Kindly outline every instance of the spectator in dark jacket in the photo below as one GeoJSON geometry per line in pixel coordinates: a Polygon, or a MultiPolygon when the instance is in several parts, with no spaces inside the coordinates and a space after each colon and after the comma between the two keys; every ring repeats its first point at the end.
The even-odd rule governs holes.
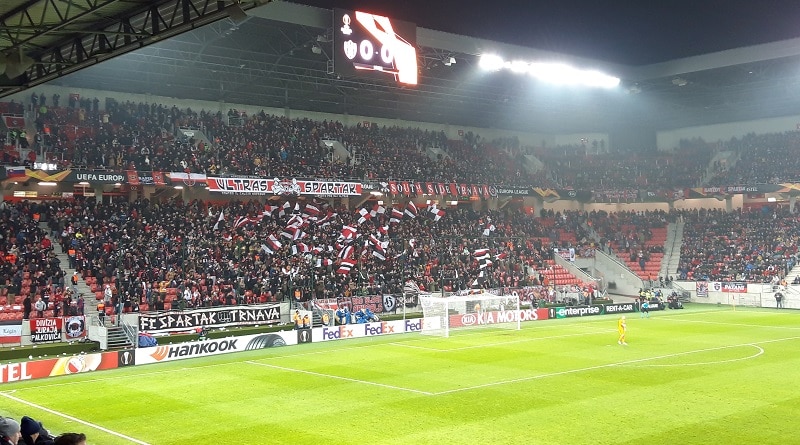
{"type": "Polygon", "coordinates": [[[17,445],[21,437],[20,428],[20,424],[13,419],[0,417],[0,445],[17,445]]]}

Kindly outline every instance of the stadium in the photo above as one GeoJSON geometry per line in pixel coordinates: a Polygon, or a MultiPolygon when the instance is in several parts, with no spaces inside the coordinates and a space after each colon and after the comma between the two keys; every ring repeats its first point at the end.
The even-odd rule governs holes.
{"type": "Polygon", "coordinates": [[[699,443],[799,443],[787,424],[800,413],[793,376],[800,362],[800,269],[798,263],[800,172],[799,39],[757,41],[669,59],[607,60],[481,37],[416,23],[413,16],[342,5],[327,9],[304,2],[214,0],[7,0],[0,5],[0,185],[0,443],[187,444],[203,441],[250,443],[699,443]]]}

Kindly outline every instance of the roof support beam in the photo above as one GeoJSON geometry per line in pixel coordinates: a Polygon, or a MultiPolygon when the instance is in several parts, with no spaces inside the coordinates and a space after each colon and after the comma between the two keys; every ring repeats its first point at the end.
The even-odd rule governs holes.
{"type": "MultiPolygon", "coordinates": [[[[42,29],[42,32],[13,40],[13,48],[29,46],[44,34],[58,35],[67,34],[62,42],[32,55],[36,62],[24,75],[0,85],[0,98],[76,71],[83,68],[227,17],[229,6],[237,5],[244,11],[272,0],[161,0],[145,3],[135,11],[131,11],[128,15],[108,21],[98,28],[77,33],[67,33],[69,23],[77,23],[81,18],[90,19],[87,15],[121,0],[86,0],[90,8],[62,8],[57,12],[68,19],[62,23],[54,24],[36,23],[27,13],[17,27],[22,31],[26,27],[42,29]]],[[[38,0],[47,2],[48,7],[56,8],[55,3],[62,0],[38,0]]],[[[0,29],[10,35],[14,35],[0,23],[0,29]]]]}

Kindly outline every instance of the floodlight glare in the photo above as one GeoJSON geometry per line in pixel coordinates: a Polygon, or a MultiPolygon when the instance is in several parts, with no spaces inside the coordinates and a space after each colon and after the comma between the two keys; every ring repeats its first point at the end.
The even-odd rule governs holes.
{"type": "Polygon", "coordinates": [[[607,88],[613,88],[618,86],[620,82],[619,78],[607,75],[595,70],[591,70],[584,72],[585,83],[590,86],[596,87],[607,88]]]}
{"type": "Polygon", "coordinates": [[[513,61],[509,64],[509,68],[512,72],[519,73],[523,73],[528,72],[530,65],[526,62],[518,60],[514,61],[513,61]]]}
{"type": "Polygon", "coordinates": [[[542,62],[527,62],[522,60],[504,61],[500,56],[493,54],[485,54],[480,57],[479,65],[481,69],[488,71],[498,71],[504,69],[520,74],[528,74],[544,82],[562,85],[580,85],[592,87],[609,88],[617,87],[620,82],[619,78],[608,75],[596,70],[582,70],[562,63],[542,62]]]}
{"type": "Polygon", "coordinates": [[[479,67],[487,71],[498,71],[504,67],[504,62],[502,58],[496,55],[489,54],[485,54],[481,56],[479,63],[479,67]]]}
{"type": "Polygon", "coordinates": [[[607,75],[595,70],[581,70],[564,64],[554,63],[531,63],[529,71],[530,74],[540,80],[556,84],[569,85],[581,85],[593,87],[609,88],[613,88],[619,85],[621,79],[607,75]]]}

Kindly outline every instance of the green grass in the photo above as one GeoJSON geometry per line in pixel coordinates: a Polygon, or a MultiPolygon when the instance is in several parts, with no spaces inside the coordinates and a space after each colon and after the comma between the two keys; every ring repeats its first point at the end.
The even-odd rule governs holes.
{"type": "Polygon", "coordinates": [[[451,338],[434,338],[411,334],[302,345],[11,384],[1,386],[0,414],[14,417],[33,416],[55,431],[81,431],[87,433],[90,444],[140,444],[167,445],[206,443],[390,444],[800,444],[792,426],[800,416],[800,392],[797,381],[800,364],[800,312],[698,306],[682,311],[654,312],[649,320],[629,313],[628,347],[617,345],[616,315],[524,323],[521,331],[492,330],[455,332],[451,338]]]}

